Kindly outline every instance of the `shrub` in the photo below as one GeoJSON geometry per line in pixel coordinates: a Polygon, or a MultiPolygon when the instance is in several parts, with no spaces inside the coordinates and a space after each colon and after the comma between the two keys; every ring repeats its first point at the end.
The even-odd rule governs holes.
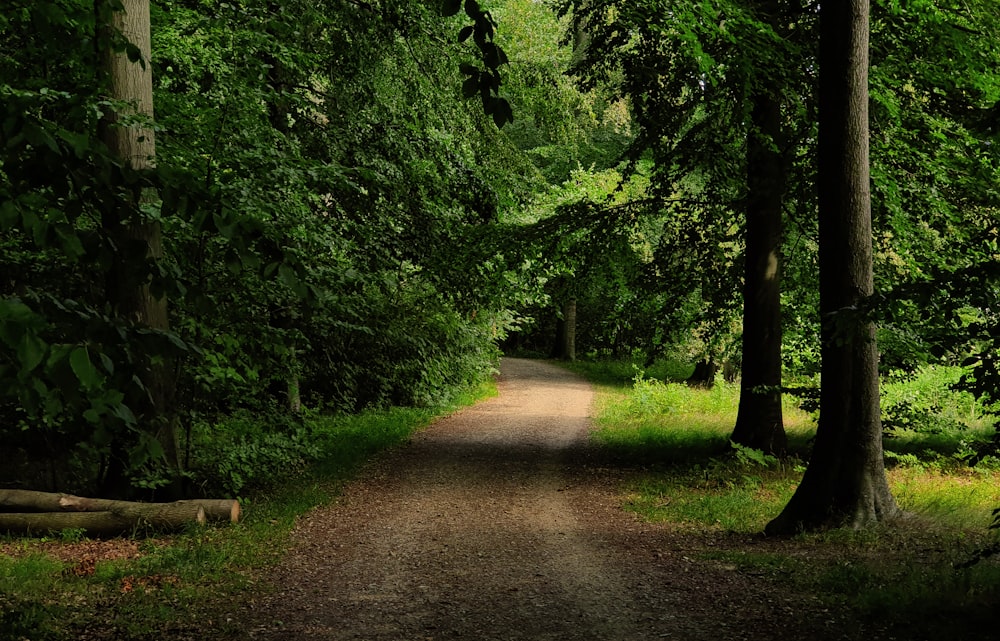
{"type": "Polygon", "coordinates": [[[299,473],[320,456],[321,450],[314,440],[308,420],[302,421],[275,413],[258,416],[245,412],[239,412],[212,425],[202,424],[195,429],[192,439],[190,472],[204,494],[222,493],[231,496],[268,487],[299,473]]]}

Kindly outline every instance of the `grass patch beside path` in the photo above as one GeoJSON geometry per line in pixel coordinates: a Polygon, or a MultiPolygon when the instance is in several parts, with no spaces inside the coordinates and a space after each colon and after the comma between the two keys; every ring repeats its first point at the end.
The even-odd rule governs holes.
{"type": "Polygon", "coordinates": [[[261,569],[280,559],[297,516],[334,499],[343,485],[375,454],[401,444],[435,418],[496,394],[496,387],[490,382],[460,395],[448,405],[432,409],[393,408],[353,416],[317,417],[313,433],[322,451],[316,462],[304,473],[263,494],[244,499],[244,520],[232,526],[193,528],[186,533],[140,540],[138,545],[125,539],[99,542],[81,540],[79,536],[55,535],[48,539],[0,538],[0,641],[66,641],[79,639],[124,641],[181,638],[237,638],[231,607],[252,591],[261,569]]]}
{"type": "MultiPolygon", "coordinates": [[[[888,637],[930,640],[997,636],[995,612],[1000,603],[1000,554],[966,568],[959,567],[990,546],[1000,545],[996,530],[988,530],[992,510],[1000,505],[1000,464],[989,458],[974,468],[966,463],[969,440],[991,435],[993,427],[973,425],[924,433],[895,430],[885,441],[890,487],[908,518],[896,524],[858,532],[840,530],[785,539],[763,539],[759,533],[779,513],[801,480],[809,441],[816,429],[811,417],[786,397],[785,417],[791,448],[802,456],[781,460],[729,446],[738,406],[738,387],[719,383],[711,391],[623,375],[624,369],[595,364],[597,393],[594,439],[613,463],[634,470],[623,496],[623,507],[650,521],[665,524],[668,541],[680,536],[685,550],[699,550],[694,556],[776,583],[776,587],[816,598],[834,608],[860,613],[870,629],[889,630],[888,637]],[[618,370],[617,380],[607,374],[618,370]]],[[[577,362],[571,369],[589,377],[590,364],[577,362]]],[[[908,393],[896,383],[893,394],[908,393]]]]}

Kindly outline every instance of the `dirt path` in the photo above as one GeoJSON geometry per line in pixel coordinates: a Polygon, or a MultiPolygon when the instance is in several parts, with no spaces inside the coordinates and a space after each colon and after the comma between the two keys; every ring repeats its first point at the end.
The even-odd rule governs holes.
{"type": "Polygon", "coordinates": [[[729,568],[690,561],[678,541],[654,526],[644,525],[619,509],[614,472],[597,466],[586,444],[592,395],[589,385],[558,367],[541,362],[507,359],[503,362],[499,396],[441,420],[414,438],[411,444],[382,459],[333,506],[311,513],[296,529],[293,548],[270,578],[275,592],[250,604],[249,637],[263,641],[322,639],[402,640],[465,639],[635,640],[640,639],[852,639],[827,613],[803,611],[803,604],[777,596],[729,568]]]}

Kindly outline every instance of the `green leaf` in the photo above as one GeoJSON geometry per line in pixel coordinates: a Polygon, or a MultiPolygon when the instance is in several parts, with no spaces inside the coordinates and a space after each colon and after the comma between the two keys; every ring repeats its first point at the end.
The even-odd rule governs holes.
{"type": "Polygon", "coordinates": [[[232,239],[236,232],[236,228],[238,227],[238,220],[228,218],[226,215],[214,214],[213,218],[216,228],[220,234],[222,236],[227,239],[232,239]]]}
{"type": "Polygon", "coordinates": [[[85,158],[92,144],[92,139],[87,135],[64,130],[58,130],[57,135],[72,148],[76,157],[81,159],[85,158]]]}
{"type": "Polygon", "coordinates": [[[479,91],[479,82],[478,71],[476,76],[472,76],[464,81],[462,87],[462,93],[465,98],[473,98],[479,91]]]}
{"type": "Polygon", "coordinates": [[[136,423],[136,418],[133,412],[127,405],[119,403],[112,409],[112,414],[120,419],[126,424],[133,425],[136,423]]]}
{"type": "Polygon", "coordinates": [[[507,61],[507,57],[498,46],[491,42],[483,44],[482,50],[484,61],[487,66],[492,69],[497,69],[499,66],[507,61]]]}
{"type": "Polygon", "coordinates": [[[99,353],[99,357],[104,368],[107,373],[113,375],[115,370],[114,363],[110,357],[104,352],[99,353]]]}
{"type": "Polygon", "coordinates": [[[20,214],[12,201],[7,200],[0,203],[0,230],[4,230],[9,229],[17,223],[20,218],[20,214]]]}
{"type": "Polygon", "coordinates": [[[35,148],[47,147],[56,154],[61,154],[61,151],[56,140],[52,136],[46,129],[33,122],[29,122],[25,124],[23,132],[28,142],[35,148]]]}
{"type": "Polygon", "coordinates": [[[37,335],[29,331],[25,331],[18,342],[16,349],[16,353],[21,366],[22,373],[28,373],[35,369],[43,360],[47,349],[46,343],[40,339],[37,335]]]}
{"type": "Polygon", "coordinates": [[[512,123],[514,119],[512,109],[508,101],[502,98],[499,98],[494,100],[492,117],[497,127],[501,128],[508,123],[512,123]]]}
{"type": "Polygon", "coordinates": [[[104,378],[90,360],[89,352],[86,347],[77,347],[71,353],[69,359],[70,365],[74,373],[81,384],[86,390],[91,391],[99,388],[104,383],[104,378]]]}
{"type": "Polygon", "coordinates": [[[65,225],[62,224],[55,226],[55,233],[59,240],[59,244],[64,253],[73,260],[77,260],[85,254],[85,250],[79,237],[71,225],[65,225]]]}
{"type": "Polygon", "coordinates": [[[129,42],[125,46],[125,52],[129,61],[134,63],[138,62],[144,71],[146,68],[146,62],[143,57],[142,52],[137,46],[129,42]]]}
{"type": "Polygon", "coordinates": [[[167,330],[164,334],[169,342],[175,347],[182,351],[189,351],[189,345],[185,342],[175,333],[167,330]]]}
{"type": "Polygon", "coordinates": [[[228,252],[225,258],[226,269],[233,275],[239,275],[243,268],[243,262],[237,252],[228,252]]]}
{"type": "Polygon", "coordinates": [[[308,289],[298,276],[293,268],[286,264],[282,263],[278,268],[278,279],[294,293],[300,298],[306,298],[308,294],[308,289]]]}

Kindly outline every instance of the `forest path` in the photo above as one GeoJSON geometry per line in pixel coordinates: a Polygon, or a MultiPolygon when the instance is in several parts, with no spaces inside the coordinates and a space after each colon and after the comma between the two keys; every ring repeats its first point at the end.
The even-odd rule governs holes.
{"type": "Polygon", "coordinates": [[[488,640],[545,639],[557,640],[732,639],[848,638],[820,620],[801,628],[801,605],[766,592],[752,579],[721,565],[693,561],[685,556],[682,540],[620,511],[616,473],[598,466],[587,441],[593,395],[590,384],[553,364],[519,359],[504,359],[498,396],[439,420],[404,446],[378,460],[333,504],[305,515],[295,530],[291,550],[267,578],[273,590],[247,604],[246,634],[262,641],[328,639],[403,640],[458,639],[488,640]]]}

